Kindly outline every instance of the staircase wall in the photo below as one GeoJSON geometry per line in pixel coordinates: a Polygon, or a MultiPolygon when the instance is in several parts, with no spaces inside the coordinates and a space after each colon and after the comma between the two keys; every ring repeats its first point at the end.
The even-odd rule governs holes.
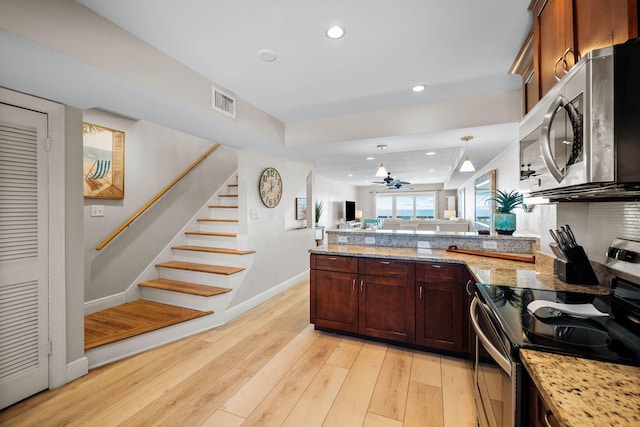
{"type": "Polygon", "coordinates": [[[237,167],[237,150],[221,146],[190,173],[118,237],[99,252],[94,247],[110,234],[123,222],[145,204],[209,148],[213,143],[148,123],[132,121],[101,112],[91,115],[86,112],[84,120],[116,129],[125,131],[125,199],[120,201],[112,200],[85,200],[85,302],[91,301],[92,311],[112,306],[123,302],[126,289],[217,190],[223,187],[237,167]],[[91,204],[104,204],[106,216],[94,218],[89,215],[91,204]]]}

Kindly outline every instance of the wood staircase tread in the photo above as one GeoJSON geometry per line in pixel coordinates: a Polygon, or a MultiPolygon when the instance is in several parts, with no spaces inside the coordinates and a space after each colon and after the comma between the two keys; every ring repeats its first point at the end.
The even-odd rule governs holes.
{"type": "Polygon", "coordinates": [[[209,208],[220,209],[236,209],[239,207],[237,206],[216,205],[210,205],[209,208]]]}
{"type": "Polygon", "coordinates": [[[188,231],[184,234],[191,235],[199,235],[208,236],[229,237],[233,237],[233,238],[237,237],[237,233],[219,232],[210,232],[192,231],[188,231]]]}
{"type": "Polygon", "coordinates": [[[233,223],[237,223],[240,221],[237,219],[215,219],[207,218],[203,218],[201,219],[197,219],[198,222],[216,222],[233,223]]]}
{"type": "Polygon", "coordinates": [[[170,261],[156,264],[156,267],[165,268],[169,268],[183,270],[200,272],[224,275],[232,275],[245,270],[244,268],[215,265],[196,263],[192,263],[180,261],[170,261]]]}
{"type": "Polygon", "coordinates": [[[243,255],[252,254],[256,252],[255,250],[240,250],[225,248],[218,248],[201,246],[185,245],[180,246],[175,246],[171,249],[180,250],[203,252],[215,253],[222,254],[239,255],[243,255]]]}
{"type": "Polygon", "coordinates": [[[177,324],[212,314],[212,311],[201,311],[144,300],[137,300],[84,316],[84,332],[85,350],[91,349],[177,324]]]}
{"type": "Polygon", "coordinates": [[[164,290],[206,297],[209,297],[226,293],[232,290],[230,288],[226,288],[192,283],[159,278],[139,283],[138,286],[164,290]]]}
{"type": "Polygon", "coordinates": [[[228,184],[228,187],[238,187],[238,184],[228,184]]]}
{"type": "Polygon", "coordinates": [[[238,195],[236,194],[221,194],[223,195],[219,195],[219,197],[238,197],[238,195]]]}

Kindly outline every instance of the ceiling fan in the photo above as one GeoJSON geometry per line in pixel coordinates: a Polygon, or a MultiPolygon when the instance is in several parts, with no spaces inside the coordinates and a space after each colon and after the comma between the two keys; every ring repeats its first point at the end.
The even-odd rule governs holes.
{"type": "MultiPolygon", "coordinates": [[[[387,171],[387,177],[382,180],[384,181],[376,181],[372,183],[379,184],[384,184],[391,189],[399,189],[403,187],[403,185],[407,185],[411,183],[410,182],[404,181],[391,177],[391,173],[387,171]]],[[[411,188],[405,187],[403,188],[407,189],[411,188]]]]}
{"type": "Polygon", "coordinates": [[[528,164],[526,165],[527,169],[525,170],[522,169],[526,166],[524,165],[525,164],[521,165],[520,176],[520,180],[525,180],[531,176],[533,175],[535,176],[536,171],[530,169],[531,164],[528,164]]]}

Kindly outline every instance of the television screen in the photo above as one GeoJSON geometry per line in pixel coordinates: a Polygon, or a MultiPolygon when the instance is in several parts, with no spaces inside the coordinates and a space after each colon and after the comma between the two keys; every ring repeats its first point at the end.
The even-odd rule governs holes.
{"type": "Polygon", "coordinates": [[[354,221],[356,218],[356,209],[355,205],[356,205],[355,201],[345,201],[345,220],[348,221],[354,221]]]}

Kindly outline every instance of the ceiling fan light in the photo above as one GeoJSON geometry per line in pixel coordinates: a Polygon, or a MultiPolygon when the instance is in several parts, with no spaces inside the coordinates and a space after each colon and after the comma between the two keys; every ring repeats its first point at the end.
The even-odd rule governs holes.
{"type": "Polygon", "coordinates": [[[461,172],[474,172],[475,170],[475,168],[470,160],[471,159],[467,156],[464,161],[459,170],[461,172]]]}
{"type": "Polygon", "coordinates": [[[385,177],[388,175],[383,163],[381,163],[378,168],[377,172],[376,173],[376,177],[385,177]]]}

